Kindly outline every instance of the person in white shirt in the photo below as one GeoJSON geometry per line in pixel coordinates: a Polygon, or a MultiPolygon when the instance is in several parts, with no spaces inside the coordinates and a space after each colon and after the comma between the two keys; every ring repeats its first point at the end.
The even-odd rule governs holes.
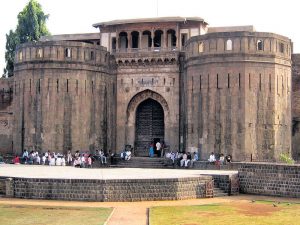
{"type": "Polygon", "coordinates": [[[187,160],[187,155],[188,154],[184,153],[181,160],[180,161],[180,165],[182,168],[185,164],[187,160]]]}
{"type": "Polygon", "coordinates": [[[157,142],[156,144],[156,148],[158,155],[158,157],[161,157],[161,146],[160,142],[157,142]]]}
{"type": "Polygon", "coordinates": [[[61,159],[61,166],[66,166],[65,156],[64,155],[61,159]]]}
{"type": "Polygon", "coordinates": [[[131,151],[129,150],[126,151],[125,160],[129,161],[127,160],[130,160],[131,156],[131,151]]]}
{"type": "Polygon", "coordinates": [[[107,162],[106,156],[105,155],[102,149],[101,149],[99,153],[101,161],[102,164],[106,164],[107,162]]]}
{"type": "Polygon", "coordinates": [[[37,153],[35,158],[36,164],[40,165],[41,161],[41,159],[39,155],[37,153]]]}
{"type": "Polygon", "coordinates": [[[55,161],[56,161],[54,157],[52,156],[53,157],[49,156],[50,157],[49,166],[55,166],[55,161]]]}
{"type": "Polygon", "coordinates": [[[216,160],[215,156],[213,152],[211,152],[211,154],[208,160],[211,164],[212,163],[216,162],[216,160]]]}
{"type": "Polygon", "coordinates": [[[61,157],[57,157],[56,162],[56,166],[61,166],[62,162],[61,157]]]}
{"type": "Polygon", "coordinates": [[[46,154],[47,153],[43,153],[42,160],[42,165],[45,165],[46,163],[46,157],[47,159],[46,154]]]}

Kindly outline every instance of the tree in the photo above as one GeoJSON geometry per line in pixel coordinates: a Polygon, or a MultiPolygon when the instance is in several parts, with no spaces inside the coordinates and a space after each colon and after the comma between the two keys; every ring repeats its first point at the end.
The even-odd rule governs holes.
{"type": "Polygon", "coordinates": [[[15,51],[16,47],[19,42],[16,32],[15,32],[11,30],[10,29],[9,34],[6,34],[6,49],[5,56],[6,66],[3,73],[9,77],[13,75],[14,63],[14,59],[15,51]]]}
{"type": "Polygon", "coordinates": [[[28,4],[24,8],[18,15],[18,22],[17,27],[15,31],[10,30],[8,34],[6,34],[6,51],[5,56],[6,64],[5,71],[7,76],[12,76],[14,67],[14,58],[16,46],[23,43],[33,41],[38,41],[41,36],[48,35],[50,34],[46,26],[46,21],[49,16],[44,13],[40,4],[35,0],[30,0],[28,4]]]}

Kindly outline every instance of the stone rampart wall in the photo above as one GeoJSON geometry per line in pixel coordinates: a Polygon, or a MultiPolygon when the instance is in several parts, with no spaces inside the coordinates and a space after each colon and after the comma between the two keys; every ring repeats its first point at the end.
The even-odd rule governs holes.
{"type": "Polygon", "coordinates": [[[213,197],[213,181],[211,177],[205,176],[195,178],[158,179],[120,180],[105,180],[63,179],[40,179],[18,178],[8,178],[5,180],[6,184],[6,195],[14,194],[10,197],[36,199],[51,199],[68,200],[91,201],[134,201],[157,200],[173,200],[197,198],[213,197]]]}
{"type": "Polygon", "coordinates": [[[13,99],[13,91],[12,86],[13,82],[13,78],[0,78],[0,154],[10,153],[12,152],[13,144],[12,132],[13,126],[13,113],[12,109],[13,99]]]}
{"type": "Polygon", "coordinates": [[[240,163],[239,174],[240,189],[241,193],[263,195],[273,196],[290,197],[300,197],[300,165],[273,164],[257,163],[240,163]]]}

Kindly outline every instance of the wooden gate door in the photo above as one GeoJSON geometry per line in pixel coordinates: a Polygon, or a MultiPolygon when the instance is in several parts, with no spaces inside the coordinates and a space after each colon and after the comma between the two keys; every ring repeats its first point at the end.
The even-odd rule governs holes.
{"type": "Polygon", "coordinates": [[[136,126],[135,145],[136,149],[135,154],[138,156],[148,156],[148,152],[150,144],[156,138],[160,139],[160,141],[164,141],[164,112],[162,106],[156,101],[152,99],[148,99],[139,104],[136,113],[136,126]]]}

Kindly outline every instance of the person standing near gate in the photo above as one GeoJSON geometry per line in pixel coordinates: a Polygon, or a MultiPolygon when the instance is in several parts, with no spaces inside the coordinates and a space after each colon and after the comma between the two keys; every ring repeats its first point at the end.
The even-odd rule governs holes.
{"type": "Polygon", "coordinates": [[[161,158],[161,145],[159,141],[156,143],[157,154],[159,158],[160,156],[161,158]]]}

